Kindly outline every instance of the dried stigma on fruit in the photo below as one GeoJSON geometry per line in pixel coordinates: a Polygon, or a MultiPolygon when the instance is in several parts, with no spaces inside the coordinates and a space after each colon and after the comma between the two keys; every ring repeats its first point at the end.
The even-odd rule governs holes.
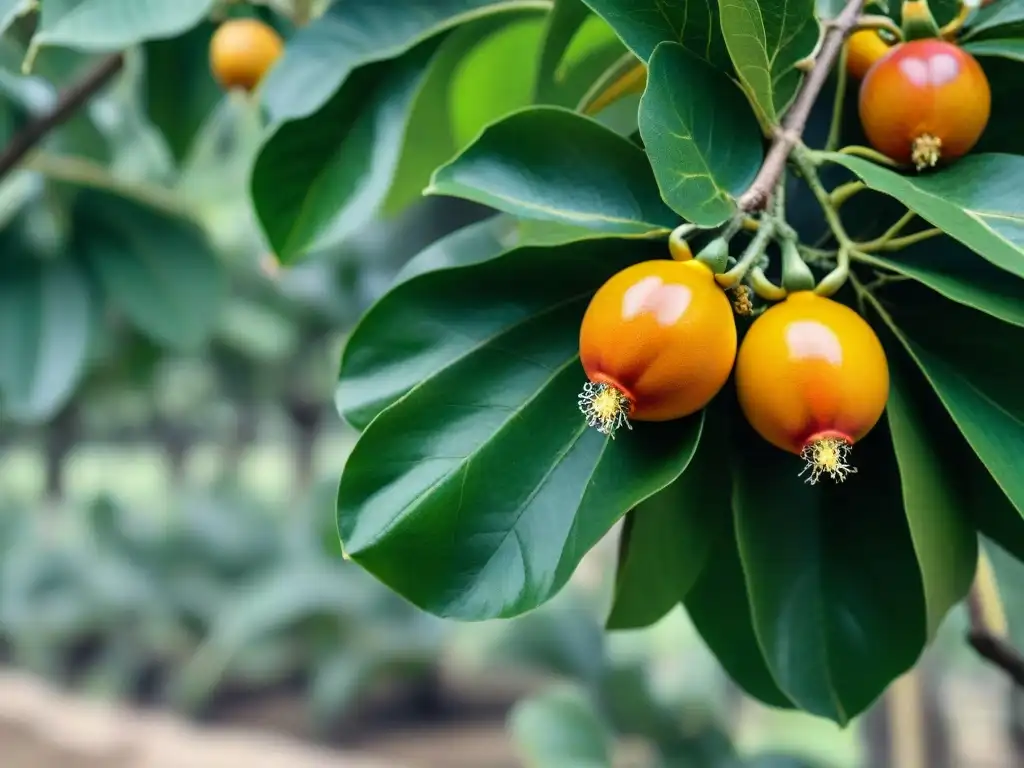
{"type": "Polygon", "coordinates": [[[774,446],[804,458],[808,482],[815,484],[824,474],[839,482],[857,470],[848,463],[852,447],[874,427],[884,411],[889,389],[888,365],[881,343],[866,321],[851,308],[808,291],[799,291],[763,313],[752,324],[741,345],[736,361],[735,378],[741,410],[755,431],[774,446]]]}
{"type": "Polygon", "coordinates": [[[281,55],[284,45],[282,39],[272,27],[255,18],[239,18],[227,21],[218,28],[210,41],[210,67],[217,81],[225,88],[239,88],[252,92],[281,55]]]}
{"type": "Polygon", "coordinates": [[[860,119],[868,140],[875,149],[901,163],[913,163],[919,171],[935,165],[941,160],[951,160],[967,154],[979,140],[988,122],[991,108],[991,91],[987,77],[975,58],[957,45],[938,39],[921,39],[897,45],[870,69],[862,83],[859,96],[860,119]]]}
{"type": "Polygon", "coordinates": [[[614,275],[594,295],[582,321],[580,335],[580,357],[588,379],[577,401],[589,425],[611,437],[623,426],[631,428],[630,421],[665,421],[689,415],[703,408],[726,383],[736,357],[737,337],[730,301],[715,281],[710,267],[699,261],[652,260],[636,264],[614,275]]]}

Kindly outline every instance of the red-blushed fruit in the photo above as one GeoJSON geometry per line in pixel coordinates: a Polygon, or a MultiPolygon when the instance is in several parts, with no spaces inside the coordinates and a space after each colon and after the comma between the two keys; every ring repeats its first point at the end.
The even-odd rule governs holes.
{"type": "Polygon", "coordinates": [[[889,376],[887,361],[881,343],[867,322],[851,308],[808,291],[799,291],[765,311],[752,324],[739,348],[735,369],[735,381],[741,410],[755,431],[774,446],[804,458],[811,473],[808,480],[815,484],[824,473],[839,481],[855,469],[846,462],[851,447],[874,427],[883,413],[888,398],[889,376]]]}
{"type": "Polygon", "coordinates": [[[608,435],[632,421],[664,421],[683,417],[702,409],[726,383],[736,356],[737,334],[730,301],[715,281],[712,269],[697,259],[684,261],[654,260],[635,264],[614,275],[594,294],[583,319],[580,332],[580,358],[589,380],[579,398],[579,406],[591,426],[608,435]]]}
{"type": "Polygon", "coordinates": [[[939,39],[921,39],[897,45],[869,70],[861,85],[859,97],[859,115],[867,138],[875,149],[900,163],[913,163],[919,170],[966,155],[979,140],[988,122],[991,109],[991,89],[984,71],[973,56],[956,45],[939,39]]]}

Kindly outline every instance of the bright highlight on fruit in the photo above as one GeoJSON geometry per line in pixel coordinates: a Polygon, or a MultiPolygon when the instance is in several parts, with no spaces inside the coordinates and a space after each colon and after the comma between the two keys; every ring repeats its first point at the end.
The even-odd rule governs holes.
{"type": "Polygon", "coordinates": [[[799,291],[765,311],[751,326],[740,347],[736,362],[735,377],[739,402],[747,421],[770,444],[804,458],[808,483],[815,484],[824,476],[840,482],[857,469],[850,464],[851,448],[875,426],[884,411],[889,391],[889,376],[886,356],[876,335],[864,319],[849,307],[807,291],[799,291]]]}
{"type": "Polygon", "coordinates": [[[863,79],[872,66],[889,52],[891,47],[875,29],[864,29],[854,32],[847,41],[847,52],[846,67],[849,74],[858,79],[863,79]]]}
{"type": "Polygon", "coordinates": [[[737,336],[730,300],[715,282],[711,269],[701,261],[652,260],[636,264],[612,276],[594,295],[582,321],[580,335],[580,357],[588,379],[577,401],[590,426],[611,437],[622,427],[631,428],[630,421],[664,421],[683,417],[702,409],[726,383],[736,358],[737,336]]]}
{"type": "Polygon", "coordinates": [[[967,154],[979,140],[988,122],[991,109],[991,89],[983,69],[972,55],[954,44],[938,39],[921,39],[898,45],[872,66],[862,82],[859,98],[859,114],[866,136],[875,149],[901,163],[913,163],[919,171],[967,154]]]}
{"type": "Polygon", "coordinates": [[[211,69],[218,82],[226,89],[239,88],[252,92],[281,55],[284,47],[282,39],[272,27],[255,18],[240,18],[227,21],[220,26],[211,38],[210,47],[210,57],[211,69]]]}

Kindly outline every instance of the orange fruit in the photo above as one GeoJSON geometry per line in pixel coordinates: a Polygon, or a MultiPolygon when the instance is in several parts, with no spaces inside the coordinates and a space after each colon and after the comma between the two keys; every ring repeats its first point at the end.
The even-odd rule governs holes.
{"type": "Polygon", "coordinates": [[[580,330],[580,356],[588,380],[578,402],[590,425],[611,436],[631,419],[639,421],[665,421],[689,415],[703,408],[726,383],[736,357],[737,335],[730,301],[715,281],[712,270],[701,261],[652,260],[635,264],[614,275],[596,292],[587,309],[580,330]]]}
{"type": "Polygon", "coordinates": [[[938,39],[921,39],[895,46],[871,68],[862,82],[859,97],[859,114],[866,136],[875,149],[901,163],[913,163],[919,170],[936,164],[940,159],[949,160],[961,157],[971,150],[980,138],[988,122],[991,109],[991,89],[983,69],[972,55],[954,44],[938,39]]]}
{"type": "Polygon", "coordinates": [[[809,482],[815,483],[823,473],[839,481],[855,469],[846,462],[851,447],[874,427],[884,411],[889,391],[889,375],[887,361],[881,343],[867,322],[851,308],[808,291],[799,291],[770,308],[754,321],[740,346],[735,367],[735,380],[740,406],[749,424],[767,441],[778,448],[803,457],[811,471],[809,482]]]}
{"type": "Polygon", "coordinates": [[[240,18],[226,21],[215,32],[210,41],[210,60],[212,73],[225,89],[237,88],[252,91],[281,55],[284,45],[282,39],[272,27],[255,18],[240,18]]]}
{"type": "Polygon", "coordinates": [[[853,33],[847,41],[847,52],[846,67],[849,74],[858,79],[863,79],[873,64],[885,56],[889,51],[891,47],[880,35],[876,29],[862,29],[853,33]]]}

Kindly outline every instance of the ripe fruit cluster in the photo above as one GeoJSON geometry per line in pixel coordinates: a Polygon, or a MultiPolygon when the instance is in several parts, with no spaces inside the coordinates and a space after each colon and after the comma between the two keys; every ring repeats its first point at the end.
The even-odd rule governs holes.
{"type": "MultiPolygon", "coordinates": [[[[983,69],[973,56],[954,43],[937,37],[926,37],[890,45],[876,29],[864,29],[853,33],[847,43],[847,73],[861,81],[859,96],[859,115],[865,134],[872,147],[900,164],[913,164],[918,171],[964,156],[977,144],[988,123],[991,109],[991,89],[983,69]]],[[[925,13],[918,3],[906,2],[903,15],[914,23],[913,12],[925,13]]]]}
{"type": "Polygon", "coordinates": [[[748,422],[767,442],[805,459],[811,484],[825,474],[839,481],[855,470],[846,461],[851,446],[870,431],[882,415],[889,394],[888,366],[881,344],[868,324],[852,309],[809,291],[796,291],[754,320],[737,352],[737,335],[732,307],[710,268],[701,260],[662,260],[643,261],[612,276],[594,295],[583,318],[580,334],[580,358],[588,378],[578,403],[589,424],[610,437],[634,421],[666,421],[690,415],[707,406],[734,372],[739,404],[748,422]]]}

